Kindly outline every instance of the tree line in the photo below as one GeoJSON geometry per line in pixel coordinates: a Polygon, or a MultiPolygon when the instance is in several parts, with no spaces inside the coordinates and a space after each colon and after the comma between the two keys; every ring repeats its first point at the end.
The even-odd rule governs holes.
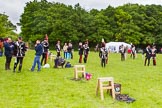
{"type": "Polygon", "coordinates": [[[57,40],[61,40],[62,44],[64,42],[70,41],[76,44],[80,41],[84,41],[84,40],[88,39],[90,44],[96,44],[100,42],[103,37],[107,42],[112,41],[120,41],[130,43],[137,45],[143,45],[155,43],[156,44],[162,45],[162,5],[147,5],[131,4],[129,3],[122,6],[115,7],[109,6],[105,9],[98,10],[96,9],[87,10],[81,7],[79,3],[74,6],[66,5],[62,3],[54,2],[49,2],[45,0],[39,1],[35,0],[33,1],[27,2],[23,12],[20,19],[21,30],[22,30],[21,34],[25,40],[33,42],[37,39],[43,39],[46,33],[48,34],[50,43],[56,43],[57,40]]]}

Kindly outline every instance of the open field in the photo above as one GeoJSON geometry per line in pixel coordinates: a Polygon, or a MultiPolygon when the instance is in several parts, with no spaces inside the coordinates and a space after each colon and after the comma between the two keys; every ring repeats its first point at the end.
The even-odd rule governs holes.
{"type": "MultiPolygon", "coordinates": [[[[86,63],[86,71],[92,74],[92,79],[88,81],[84,80],[78,81],[71,80],[74,75],[74,68],[62,69],[61,68],[57,69],[53,68],[53,62],[48,61],[49,64],[51,64],[51,69],[42,69],[41,72],[30,72],[29,69],[31,68],[34,57],[34,51],[30,50],[26,53],[24,60],[23,68],[21,73],[14,73],[11,71],[5,71],[4,68],[5,57],[0,57],[0,107],[3,108],[162,108],[162,85],[161,87],[162,81],[162,55],[160,54],[157,55],[157,66],[152,66],[152,60],[150,66],[144,66],[144,59],[142,59],[142,55],[139,53],[137,59],[134,60],[128,57],[124,62],[120,61],[120,54],[110,54],[109,58],[109,62],[105,68],[101,68],[99,60],[98,53],[90,52],[87,65],[86,63]],[[129,94],[129,96],[135,98],[136,100],[134,103],[128,104],[124,102],[120,102],[113,100],[105,91],[104,94],[105,100],[101,102],[100,96],[95,95],[97,79],[99,77],[108,77],[110,76],[114,77],[116,83],[122,84],[122,94],[129,94]]],[[[78,55],[75,51],[73,60],[68,60],[73,65],[78,64],[78,55]]],[[[14,59],[13,58],[11,66],[13,69],[13,63],[14,59]]]]}

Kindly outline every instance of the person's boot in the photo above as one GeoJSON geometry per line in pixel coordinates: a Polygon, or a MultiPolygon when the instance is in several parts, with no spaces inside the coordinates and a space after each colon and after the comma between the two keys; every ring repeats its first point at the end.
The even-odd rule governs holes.
{"type": "Polygon", "coordinates": [[[5,70],[7,70],[7,63],[5,63],[5,70]]]}
{"type": "Polygon", "coordinates": [[[18,72],[21,72],[22,66],[22,64],[20,64],[19,67],[18,72]]]}
{"type": "Polygon", "coordinates": [[[153,65],[156,66],[156,60],[153,60],[153,65]]]}
{"type": "Polygon", "coordinates": [[[8,70],[11,70],[10,65],[10,64],[9,62],[7,66],[8,70]]]}
{"type": "Polygon", "coordinates": [[[14,63],[13,73],[14,72],[16,71],[17,63],[14,63]]]}

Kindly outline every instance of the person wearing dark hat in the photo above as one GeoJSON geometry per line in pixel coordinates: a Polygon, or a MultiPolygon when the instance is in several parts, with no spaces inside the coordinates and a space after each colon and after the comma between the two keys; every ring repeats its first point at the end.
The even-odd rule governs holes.
{"type": "Polygon", "coordinates": [[[43,47],[43,52],[41,62],[41,66],[43,63],[44,60],[44,66],[47,62],[48,55],[49,45],[48,41],[45,37],[44,41],[41,42],[43,43],[41,43],[43,47]]]}
{"type": "Polygon", "coordinates": [[[13,46],[11,38],[8,38],[4,44],[5,53],[6,59],[5,66],[5,70],[11,70],[10,67],[10,65],[12,57],[14,45],[13,46]]]}
{"type": "Polygon", "coordinates": [[[14,54],[16,58],[15,61],[13,71],[14,73],[16,70],[17,65],[19,64],[18,72],[21,72],[23,61],[23,59],[25,55],[26,49],[27,51],[25,44],[26,43],[22,41],[22,37],[18,37],[18,42],[17,40],[14,44],[14,51],[15,53],[14,54]]]}

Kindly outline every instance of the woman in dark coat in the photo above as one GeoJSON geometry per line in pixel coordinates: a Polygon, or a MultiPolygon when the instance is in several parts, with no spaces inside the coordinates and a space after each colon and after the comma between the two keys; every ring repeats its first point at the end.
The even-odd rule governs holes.
{"type": "Polygon", "coordinates": [[[12,57],[14,45],[13,46],[11,38],[8,38],[4,44],[5,53],[6,59],[5,66],[5,70],[10,70],[10,65],[12,57]]]}

